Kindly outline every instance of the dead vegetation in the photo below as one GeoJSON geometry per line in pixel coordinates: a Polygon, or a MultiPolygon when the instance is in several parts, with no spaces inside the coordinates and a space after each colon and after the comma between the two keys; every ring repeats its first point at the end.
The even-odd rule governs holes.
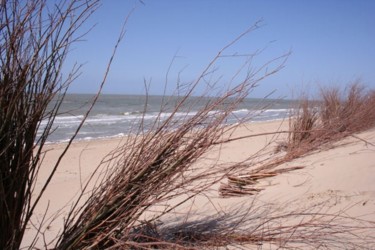
{"type": "MultiPolygon", "coordinates": [[[[222,139],[222,135],[233,130],[249,117],[230,127],[224,126],[226,118],[262,79],[279,71],[284,65],[287,54],[268,62],[257,69],[251,65],[254,54],[246,56],[242,66],[233,76],[228,90],[209,100],[205,107],[192,116],[176,117],[177,112],[195,104],[189,100],[199,84],[206,87],[206,94],[212,96],[215,82],[216,62],[224,58],[223,52],[247,34],[260,27],[257,23],[224,47],[202,72],[194,82],[183,85],[178,91],[179,100],[173,102],[166,97],[158,117],[150,127],[141,121],[121,147],[111,154],[111,159],[101,164],[84,187],[80,196],[72,208],[55,242],[44,242],[44,248],[64,249],[149,249],[154,248],[187,249],[215,248],[230,245],[259,245],[267,243],[282,247],[321,247],[350,246],[354,248],[374,244],[374,238],[362,238],[364,232],[375,225],[364,220],[359,227],[351,223],[355,219],[346,217],[344,213],[330,215],[319,207],[304,211],[279,213],[274,209],[250,201],[245,208],[219,211],[216,215],[190,221],[183,217],[175,221],[168,221],[168,217],[176,208],[198,196],[203,195],[227,176],[245,166],[238,163],[230,165],[218,165],[214,163],[208,168],[200,168],[196,165],[212,147],[231,141],[222,139]],[[168,117],[160,116],[167,110],[171,111],[168,117]],[[87,188],[96,182],[92,191],[87,188]]],[[[77,69],[64,81],[61,77],[61,68],[69,50],[69,45],[81,37],[75,33],[97,7],[98,1],[61,1],[56,3],[55,8],[46,9],[47,2],[42,0],[24,1],[3,1],[0,6],[1,59],[0,112],[0,164],[1,168],[0,183],[0,249],[19,249],[27,226],[31,221],[35,208],[59,166],[61,160],[79,130],[74,134],[48,176],[39,194],[33,193],[44,156],[43,146],[52,131],[52,126],[68,87],[76,77],[77,69]],[[43,119],[49,121],[41,137],[37,137],[37,129],[43,119]],[[47,111],[47,106],[54,97],[59,97],[54,107],[47,111]]],[[[256,173],[238,178],[232,178],[231,182],[242,186],[289,170],[276,170],[264,169],[268,172],[256,173]]],[[[34,248],[39,237],[43,239],[43,219],[39,225],[33,225],[37,232],[29,248],[34,248]]],[[[294,141],[302,142],[312,134],[307,134],[294,141]]],[[[312,122],[308,120],[301,123],[298,129],[312,122]]],[[[373,104],[374,93],[367,100],[373,104]]],[[[349,124],[345,124],[345,130],[353,127],[349,124]]],[[[123,31],[115,49],[123,36],[123,31]]],[[[107,71],[102,84],[106,81],[107,71]]],[[[355,104],[357,99],[350,100],[355,104]]]]}
{"type": "MultiPolygon", "coordinates": [[[[296,170],[303,169],[303,166],[297,166],[279,169],[272,169],[270,164],[262,171],[255,169],[253,173],[237,175],[230,175],[226,178],[228,179],[227,183],[222,183],[220,187],[219,191],[222,197],[230,197],[248,195],[256,195],[261,191],[265,188],[256,188],[255,185],[259,184],[259,180],[276,176],[280,174],[285,173],[296,170]]],[[[277,166],[274,161],[272,166],[277,166]]]]}
{"type": "MultiPolygon", "coordinates": [[[[143,121],[135,127],[132,135],[127,138],[122,146],[113,153],[114,157],[107,166],[99,166],[98,170],[103,167],[107,169],[98,184],[92,191],[83,206],[74,206],[65,222],[64,229],[56,244],[56,249],[87,249],[147,248],[157,245],[164,245],[172,248],[185,247],[177,241],[166,241],[160,235],[159,228],[155,226],[157,219],[169,214],[175,209],[209,190],[229,173],[240,167],[237,163],[227,166],[218,165],[212,162],[211,167],[201,168],[196,165],[210,149],[225,142],[222,137],[242,124],[241,119],[237,124],[230,126],[225,126],[225,121],[261,79],[280,70],[284,63],[286,55],[267,63],[254,73],[246,72],[243,78],[238,78],[239,71],[233,78],[238,82],[232,82],[233,87],[223,93],[212,96],[215,88],[214,84],[207,84],[205,78],[214,76],[215,63],[221,59],[221,54],[241,37],[256,29],[256,24],[223,49],[208,65],[203,71],[196,81],[177,90],[181,98],[165,98],[160,110],[159,116],[151,126],[144,127],[143,121]],[[183,117],[175,115],[183,110],[196,110],[194,104],[206,100],[206,104],[193,115],[183,117]],[[139,225],[141,218],[156,206],[160,210],[145,221],[146,228],[139,225]],[[193,93],[198,86],[204,86],[206,95],[197,98],[191,99],[193,93]],[[168,110],[170,115],[165,118],[160,115],[168,110]],[[265,70],[268,66],[274,67],[273,71],[265,70]],[[212,98],[206,98],[209,93],[212,98]],[[174,203],[176,199],[180,201],[174,203]]],[[[197,235],[191,236],[181,235],[181,239],[202,242],[198,237],[206,238],[197,231],[197,235]]],[[[245,66],[251,62],[245,59],[245,66]]]]}
{"type": "MultiPolygon", "coordinates": [[[[261,191],[261,189],[256,188],[253,176],[271,177],[281,173],[284,169],[274,170],[283,163],[289,162],[306,154],[318,149],[324,145],[330,144],[330,145],[348,136],[354,136],[354,134],[375,127],[375,113],[373,109],[375,102],[375,95],[373,90],[367,90],[359,83],[357,82],[346,87],[344,91],[337,87],[327,88],[321,89],[320,96],[313,100],[303,97],[301,101],[289,118],[289,128],[287,141],[277,144],[276,152],[284,151],[283,155],[270,158],[251,171],[251,173],[233,176],[229,176],[226,184],[222,184],[220,191],[221,195],[225,197],[230,196],[253,195],[261,191]]],[[[285,169],[286,173],[291,169],[285,169]]]]}
{"type": "Polygon", "coordinates": [[[375,113],[373,109],[375,102],[375,98],[374,91],[365,89],[360,83],[355,83],[347,86],[344,91],[337,87],[325,88],[321,89],[319,98],[316,98],[319,102],[314,102],[314,105],[309,105],[309,101],[305,99],[297,110],[297,114],[290,118],[290,132],[287,145],[287,152],[300,151],[310,151],[316,149],[320,146],[327,143],[331,143],[353,134],[375,127],[375,113]]]}
{"type": "MultiPolygon", "coordinates": [[[[39,193],[34,192],[44,155],[43,147],[49,136],[53,131],[52,126],[56,117],[67,90],[78,74],[79,66],[75,67],[66,77],[62,77],[62,67],[69,51],[71,45],[83,36],[78,32],[81,26],[98,6],[98,1],[56,1],[50,7],[46,0],[31,0],[29,1],[1,1],[0,6],[0,233],[0,249],[19,249],[26,227],[31,221],[35,208],[57,169],[58,163],[50,168],[49,176],[42,185],[43,187],[39,193]],[[45,128],[40,135],[36,135],[43,119],[46,123],[45,128]],[[54,97],[56,101],[52,103],[54,97]]],[[[69,142],[75,138],[74,134],[69,142]]],[[[66,150],[70,147],[68,143],[66,150]]]]}
{"type": "MultiPolygon", "coordinates": [[[[226,117],[247,94],[245,81],[229,92],[208,102],[205,107],[192,117],[187,117],[177,122],[172,114],[169,118],[155,121],[154,127],[147,131],[136,129],[135,137],[129,137],[123,146],[113,154],[117,156],[106,167],[105,176],[93,191],[85,204],[72,210],[66,221],[63,232],[56,245],[57,249],[202,249],[212,249],[229,246],[250,246],[267,244],[279,247],[293,247],[302,249],[319,247],[332,248],[348,247],[359,248],[374,245],[375,239],[369,234],[374,228],[374,223],[349,217],[343,211],[332,213],[321,204],[307,209],[291,211],[258,203],[256,199],[237,210],[219,210],[216,215],[207,216],[197,219],[189,219],[187,214],[171,220],[171,216],[176,209],[198,196],[207,196],[207,192],[216,184],[222,182],[228,175],[229,185],[222,185],[220,191],[223,196],[242,196],[246,194],[254,195],[262,189],[251,187],[261,179],[268,178],[287,172],[303,168],[299,166],[282,169],[275,168],[286,160],[301,156],[296,154],[288,154],[283,158],[275,159],[246,175],[230,175],[237,171],[245,169],[252,156],[243,162],[230,165],[215,164],[201,169],[196,164],[212,146],[232,140],[221,136],[236,127],[221,126],[226,117]],[[229,108],[218,112],[212,112],[224,103],[229,108]],[[181,126],[175,127],[176,122],[181,126]]],[[[173,107],[182,107],[188,100],[183,98],[173,107]]],[[[304,120],[303,124],[308,124],[309,128],[314,128],[309,120],[304,120]]],[[[303,142],[309,134],[294,141],[303,142]]]]}

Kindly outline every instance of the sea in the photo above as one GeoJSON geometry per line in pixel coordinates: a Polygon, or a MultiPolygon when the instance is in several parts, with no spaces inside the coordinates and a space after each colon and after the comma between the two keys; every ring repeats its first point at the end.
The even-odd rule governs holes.
{"type": "MultiPolygon", "coordinates": [[[[181,97],[171,96],[114,95],[102,94],[99,98],[96,103],[79,132],[75,140],[86,140],[103,139],[121,137],[131,134],[141,122],[146,129],[154,123],[155,119],[165,119],[171,115],[181,97]]],[[[295,101],[280,99],[267,99],[247,98],[237,105],[225,122],[227,124],[234,124],[246,118],[250,122],[257,122],[277,120],[287,118],[295,105],[295,101]]],[[[85,94],[67,94],[64,99],[55,120],[52,128],[52,132],[48,138],[47,143],[58,143],[68,141],[77,129],[89,107],[95,95],[85,94]]],[[[174,114],[175,119],[182,118],[187,118],[195,115],[197,111],[205,107],[212,99],[208,97],[190,97],[185,106],[180,107],[177,113],[174,114]]],[[[39,137],[46,126],[48,120],[42,120],[39,127],[37,136],[39,137]]],[[[221,109],[211,111],[213,112],[221,112],[221,109]]],[[[50,105],[54,104],[53,100],[50,105]]]]}

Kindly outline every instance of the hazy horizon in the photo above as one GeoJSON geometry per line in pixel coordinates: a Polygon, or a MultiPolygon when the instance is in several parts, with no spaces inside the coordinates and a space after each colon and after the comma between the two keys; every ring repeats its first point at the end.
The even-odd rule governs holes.
{"type": "MultiPolygon", "coordinates": [[[[101,81],[109,58],[125,17],[135,7],[127,25],[125,39],[121,44],[111,69],[107,83],[102,93],[144,94],[144,81],[150,84],[150,94],[159,94],[163,91],[167,72],[169,73],[167,91],[171,92],[179,79],[184,83],[193,81],[221,48],[259,20],[263,20],[260,24],[260,28],[243,37],[235,46],[228,51],[227,55],[239,55],[250,54],[265,49],[262,53],[253,59],[252,66],[256,69],[264,63],[288,52],[292,52],[283,69],[275,75],[264,80],[252,95],[261,98],[276,89],[275,97],[292,97],[302,90],[315,91],[315,86],[343,85],[361,79],[364,85],[375,88],[375,72],[373,68],[375,61],[375,30],[374,1],[296,1],[292,0],[282,1],[167,1],[136,1],[105,1],[84,26],[87,31],[93,24],[95,26],[82,42],[74,44],[64,69],[65,73],[75,62],[83,63],[82,74],[70,89],[70,93],[95,93],[101,81]]],[[[244,61],[240,57],[222,59],[215,77],[223,77],[217,86],[224,86],[244,61]]]]}

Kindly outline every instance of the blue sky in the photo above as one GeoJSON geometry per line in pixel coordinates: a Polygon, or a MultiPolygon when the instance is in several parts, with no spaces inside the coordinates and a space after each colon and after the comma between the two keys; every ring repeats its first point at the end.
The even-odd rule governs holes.
{"type": "MultiPolygon", "coordinates": [[[[375,0],[340,0],[310,1],[288,0],[283,1],[219,0],[163,0],[157,1],[143,0],[144,4],[131,0],[106,0],[88,22],[87,27],[96,23],[95,28],[86,36],[87,40],[73,45],[71,55],[66,64],[67,69],[75,62],[84,64],[80,78],[71,87],[70,92],[79,93],[94,93],[97,89],[124,19],[133,7],[136,7],[126,27],[127,32],[114,61],[104,93],[131,94],[144,94],[144,78],[150,83],[151,94],[161,94],[165,83],[166,74],[173,57],[177,55],[169,73],[168,87],[173,90],[178,78],[178,73],[182,71],[180,78],[181,82],[188,82],[194,79],[213,58],[220,49],[261,18],[262,27],[249,34],[228,50],[227,54],[250,54],[259,49],[265,49],[261,54],[253,59],[251,67],[256,68],[273,59],[290,51],[292,52],[282,70],[276,74],[262,81],[253,94],[254,97],[261,97],[276,89],[274,97],[292,97],[304,89],[314,93],[316,86],[341,85],[360,79],[367,86],[375,89],[375,0]]],[[[221,63],[214,77],[223,77],[219,84],[224,87],[226,82],[243,63],[243,58],[227,58],[221,63]]]]}

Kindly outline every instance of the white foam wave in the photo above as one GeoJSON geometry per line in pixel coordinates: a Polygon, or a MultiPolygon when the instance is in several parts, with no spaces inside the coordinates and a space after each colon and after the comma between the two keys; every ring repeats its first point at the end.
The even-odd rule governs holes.
{"type": "MultiPolygon", "coordinates": [[[[183,121],[186,118],[196,115],[198,111],[180,112],[161,112],[163,113],[154,112],[144,113],[136,111],[121,113],[115,115],[111,114],[97,114],[90,116],[86,119],[85,123],[79,134],[78,140],[106,139],[107,138],[121,137],[129,133],[134,125],[143,120],[146,126],[153,123],[156,119],[164,120],[172,116],[177,120],[183,121]]],[[[277,109],[255,110],[245,108],[241,108],[231,112],[226,122],[228,124],[232,124],[242,119],[251,116],[250,122],[278,120],[287,117],[291,109],[277,109]]],[[[57,134],[54,141],[61,142],[66,142],[71,132],[74,132],[78,125],[82,120],[84,116],[82,115],[78,115],[76,116],[57,116],[54,123],[53,129],[57,128],[57,134]]],[[[222,114],[222,110],[214,110],[209,112],[209,116],[213,117],[222,114]]],[[[47,121],[42,121],[38,134],[39,137],[43,129],[47,123],[47,121]]]]}

